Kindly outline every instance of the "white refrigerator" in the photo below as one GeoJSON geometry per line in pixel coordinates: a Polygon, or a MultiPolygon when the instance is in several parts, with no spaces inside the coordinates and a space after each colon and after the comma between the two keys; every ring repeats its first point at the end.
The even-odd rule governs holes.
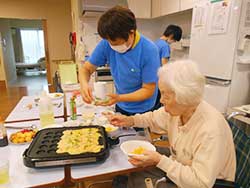
{"type": "Polygon", "coordinates": [[[200,69],[207,79],[205,90],[204,99],[209,103],[216,107],[220,112],[225,113],[228,107],[238,106],[250,103],[250,0],[197,0],[193,9],[192,23],[190,45],[190,59],[196,61],[200,69]]]}

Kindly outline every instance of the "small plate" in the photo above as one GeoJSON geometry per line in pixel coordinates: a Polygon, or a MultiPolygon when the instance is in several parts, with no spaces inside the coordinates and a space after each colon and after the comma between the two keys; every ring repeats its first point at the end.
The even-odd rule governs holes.
{"type": "Polygon", "coordinates": [[[16,135],[16,139],[20,140],[21,139],[26,139],[27,136],[28,138],[27,134],[25,138],[25,136],[22,136],[25,134],[21,132],[24,130],[18,131],[16,132],[11,134],[9,137],[9,141],[11,144],[18,145],[30,144],[32,141],[37,131],[36,131],[29,129],[28,129],[29,131],[27,132],[33,132],[32,135],[33,133],[32,137],[30,134],[31,138],[31,140],[29,141],[25,141],[18,143],[12,142],[14,141],[11,141],[15,139],[10,139],[15,135],[16,135]],[[20,133],[20,134],[18,137],[17,134],[20,133]]]}
{"type": "Polygon", "coordinates": [[[52,124],[41,128],[42,131],[42,129],[55,128],[60,128],[65,126],[58,124],[52,124]]]}
{"type": "MultiPolygon", "coordinates": [[[[14,145],[24,145],[29,144],[33,141],[20,143],[16,143],[12,142],[9,138],[9,143],[10,143],[14,145]]],[[[32,140],[33,140],[33,139],[32,138],[32,140]]]]}
{"type": "Polygon", "coordinates": [[[108,110],[104,110],[106,111],[102,111],[101,114],[105,116],[114,115],[116,113],[114,111],[108,110]]]}
{"type": "Polygon", "coordinates": [[[107,117],[106,117],[103,115],[99,115],[95,117],[93,121],[93,124],[100,125],[98,126],[103,126],[109,123],[107,117]]]}
{"type": "Polygon", "coordinates": [[[49,93],[48,96],[53,100],[55,100],[63,98],[64,94],[62,93],[49,93]]]}

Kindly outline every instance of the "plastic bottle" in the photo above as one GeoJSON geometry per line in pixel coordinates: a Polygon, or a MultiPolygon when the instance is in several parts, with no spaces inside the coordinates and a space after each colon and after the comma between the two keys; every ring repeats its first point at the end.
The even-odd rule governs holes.
{"type": "Polygon", "coordinates": [[[8,145],[8,141],[7,134],[6,130],[4,126],[4,122],[2,118],[0,116],[0,147],[3,147],[8,145]]]}
{"type": "Polygon", "coordinates": [[[45,91],[43,91],[41,97],[40,96],[39,107],[40,123],[42,127],[46,127],[47,126],[55,123],[54,116],[53,105],[50,98],[48,96],[45,91]]]}

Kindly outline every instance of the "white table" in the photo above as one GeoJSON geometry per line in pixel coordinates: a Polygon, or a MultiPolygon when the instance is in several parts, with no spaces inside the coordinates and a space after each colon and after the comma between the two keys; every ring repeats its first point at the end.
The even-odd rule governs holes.
{"type": "MultiPolygon", "coordinates": [[[[25,96],[21,98],[21,99],[15,107],[8,116],[5,121],[6,123],[20,121],[30,120],[34,120],[39,119],[39,109],[37,104],[36,106],[34,99],[37,97],[33,96],[25,96]],[[31,109],[27,108],[27,104],[28,106],[29,104],[33,105],[31,109]]],[[[55,100],[52,100],[52,101],[54,105],[54,116],[57,117],[62,117],[64,114],[64,107],[63,98],[55,100]]]]}
{"type": "MultiPolygon", "coordinates": [[[[77,95],[76,101],[77,111],[77,115],[80,115],[85,112],[93,112],[97,113],[97,114],[107,110],[114,111],[114,107],[113,106],[107,107],[101,106],[97,106],[89,104],[84,103],[82,100],[80,94],[78,97],[77,95]]],[[[70,111],[70,99],[72,96],[72,92],[65,92],[66,100],[67,115],[70,116],[71,112],[70,111]]]]}
{"type": "MultiPolygon", "coordinates": [[[[110,156],[103,163],[95,164],[83,165],[73,166],[71,167],[71,171],[72,181],[75,182],[83,181],[87,179],[90,179],[94,177],[100,177],[100,176],[114,173],[116,174],[135,171],[142,170],[142,168],[139,168],[134,166],[128,162],[128,159],[126,155],[121,151],[120,146],[121,143],[127,140],[145,140],[146,138],[142,136],[131,136],[127,137],[124,137],[120,138],[120,144],[112,147],[110,150],[110,156]]],[[[125,131],[123,130],[121,134],[128,134],[135,133],[134,129],[129,129],[131,130],[125,131]]]]}
{"type": "MultiPolygon", "coordinates": [[[[32,187],[32,186],[49,184],[54,183],[67,183],[83,181],[89,178],[97,177],[101,176],[105,174],[122,174],[128,172],[143,170],[143,168],[135,167],[128,162],[127,157],[120,149],[119,145],[115,146],[114,148],[110,149],[110,155],[105,162],[97,164],[81,165],[68,167],[37,169],[33,169],[25,167],[22,160],[22,154],[28,145],[10,145],[6,147],[0,148],[0,156],[10,160],[10,180],[9,188],[32,187]],[[68,175],[67,169],[71,171],[68,175]]],[[[35,99],[31,97],[23,97],[22,99],[11,113],[7,119],[7,122],[11,120],[17,121],[18,117],[22,120],[24,116],[28,121],[11,123],[7,123],[8,126],[12,125],[16,127],[17,126],[27,126],[33,124],[37,125],[39,128],[39,120],[31,121],[31,112],[27,113],[27,112],[24,113],[20,112],[24,104],[35,99]]],[[[122,137],[120,141],[122,142],[129,139],[141,139],[145,140],[145,137],[139,136],[133,137],[122,137]]],[[[125,134],[135,133],[136,132],[132,129],[124,131],[124,130],[116,132],[116,135],[125,134]]],[[[94,107],[97,114],[107,109],[104,107],[94,107]]],[[[33,110],[32,114],[35,113],[32,117],[32,119],[35,115],[38,119],[38,111],[33,110]]],[[[55,119],[58,124],[62,123],[63,119],[61,118],[55,119]]],[[[8,135],[17,130],[12,129],[8,129],[8,135]]],[[[81,106],[82,110],[86,111],[86,106],[81,106]]],[[[63,109],[61,114],[63,116],[63,109]]],[[[59,110],[56,112],[59,113],[59,110]]]]}
{"type": "MultiPolygon", "coordinates": [[[[30,187],[40,185],[48,184],[57,182],[59,183],[63,181],[64,179],[64,167],[53,168],[37,169],[33,169],[25,167],[23,163],[22,155],[25,150],[29,145],[30,144],[18,145],[17,145],[9,143],[9,145],[5,147],[0,147],[0,159],[9,159],[9,163],[10,183],[6,186],[4,187],[13,188],[30,187]]],[[[9,123],[8,126],[12,125],[16,127],[21,126],[27,126],[31,124],[35,124],[38,128],[40,125],[38,119],[37,121],[33,121],[13,123],[9,123]]],[[[8,128],[7,131],[8,136],[12,133],[17,131],[18,130],[8,128]]],[[[60,118],[56,119],[56,123],[62,123],[64,119],[60,118]]],[[[1,184],[0,187],[1,188],[1,184]]]]}

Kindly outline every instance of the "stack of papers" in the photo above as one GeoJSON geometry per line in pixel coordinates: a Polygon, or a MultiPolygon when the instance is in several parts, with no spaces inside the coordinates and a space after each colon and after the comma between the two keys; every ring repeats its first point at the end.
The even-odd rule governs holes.
{"type": "Polygon", "coordinates": [[[246,105],[245,105],[238,107],[234,107],[234,109],[239,110],[248,114],[250,114],[250,104],[246,105]]]}

